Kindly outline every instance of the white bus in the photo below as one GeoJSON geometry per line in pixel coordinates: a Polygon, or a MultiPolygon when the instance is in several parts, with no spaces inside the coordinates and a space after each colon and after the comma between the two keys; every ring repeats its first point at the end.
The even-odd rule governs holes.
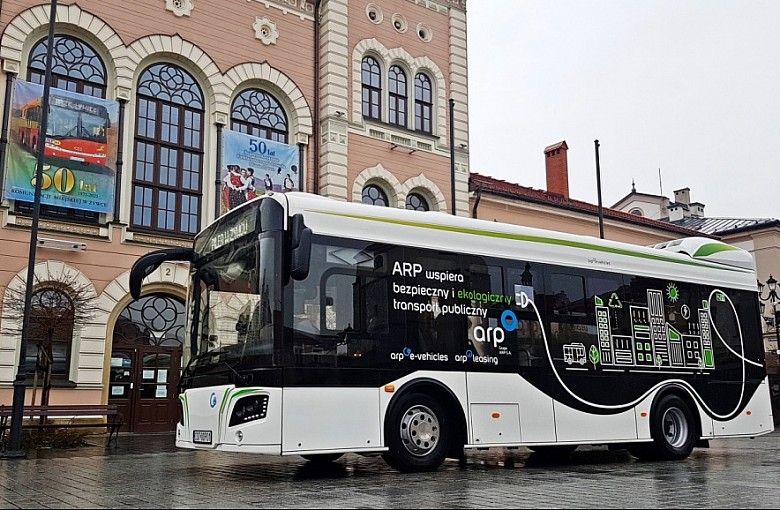
{"type": "Polygon", "coordinates": [[[680,460],[713,438],[758,436],[774,430],[765,368],[754,262],[749,253],[709,238],[692,238],[646,247],[447,215],[346,203],[303,193],[267,194],[228,213],[199,233],[192,249],[165,249],[139,258],[131,273],[131,292],[138,297],[143,279],[167,260],[191,262],[185,364],[181,382],[182,419],[176,428],[176,446],[189,449],[299,456],[318,462],[334,460],[344,453],[381,453],[388,464],[401,471],[435,470],[448,457],[461,458],[468,449],[527,447],[540,452],[570,452],[583,443],[625,448],[641,459],[680,460]]]}

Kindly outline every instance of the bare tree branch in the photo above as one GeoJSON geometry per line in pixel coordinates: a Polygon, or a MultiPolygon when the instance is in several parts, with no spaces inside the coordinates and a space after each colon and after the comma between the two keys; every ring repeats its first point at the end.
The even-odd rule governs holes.
{"type": "MultiPolygon", "coordinates": [[[[72,345],[72,336],[74,331],[88,324],[99,312],[94,289],[89,282],[81,281],[74,274],[62,273],[53,279],[41,280],[39,276],[35,275],[30,311],[30,325],[28,341],[35,345],[28,344],[28,355],[33,353],[30,347],[36,348],[35,386],[40,374],[42,382],[41,404],[47,404],[51,387],[52,366],[54,362],[54,340],[67,339],[69,350],[72,345]]],[[[20,336],[22,332],[26,289],[22,287],[9,287],[6,291],[3,308],[3,319],[2,334],[20,336]]]]}

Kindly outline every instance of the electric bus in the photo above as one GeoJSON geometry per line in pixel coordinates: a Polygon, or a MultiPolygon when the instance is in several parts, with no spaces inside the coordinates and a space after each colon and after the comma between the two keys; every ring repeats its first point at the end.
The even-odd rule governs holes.
{"type": "Polygon", "coordinates": [[[469,449],[526,447],[541,453],[567,453],[585,444],[624,448],[640,459],[681,460],[716,437],[754,437],[774,430],[761,331],[754,259],[748,252],[709,238],[687,238],[647,247],[448,215],[347,203],[304,193],[271,193],[234,209],[197,234],[192,249],[165,249],[142,256],[131,269],[131,295],[140,296],[143,279],[165,262],[189,262],[190,274],[185,355],[180,387],[182,415],[176,431],[176,446],[195,450],[302,456],[312,462],[329,462],[346,453],[379,454],[393,467],[404,472],[436,470],[446,458],[462,458],[469,449]]]}

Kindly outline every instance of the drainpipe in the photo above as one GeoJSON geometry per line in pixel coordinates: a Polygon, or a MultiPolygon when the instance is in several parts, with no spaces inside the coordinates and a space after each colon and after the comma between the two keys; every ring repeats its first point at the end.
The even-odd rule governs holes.
{"type": "Polygon", "coordinates": [[[119,99],[118,135],[117,154],[115,180],[115,190],[113,214],[113,223],[120,224],[121,195],[123,174],[124,156],[124,132],[125,112],[127,100],[119,99]]]}
{"type": "Polygon", "coordinates": [[[478,218],[478,214],[477,212],[479,204],[481,199],[482,190],[481,186],[476,189],[476,196],[474,204],[472,208],[472,218],[476,219],[478,218]]]}
{"type": "Polygon", "coordinates": [[[215,220],[221,216],[221,212],[222,198],[221,194],[222,174],[222,167],[223,151],[222,147],[223,143],[223,124],[217,122],[216,126],[217,132],[217,143],[216,154],[217,164],[215,182],[215,211],[214,209],[215,216],[215,220]]]}
{"type": "Polygon", "coordinates": [[[304,173],[305,163],[304,144],[300,143],[298,144],[299,154],[299,162],[298,191],[305,191],[304,184],[304,173]]]}
{"type": "Polygon", "coordinates": [[[455,151],[455,136],[454,121],[455,101],[451,98],[449,101],[449,110],[450,114],[449,123],[449,133],[451,176],[451,197],[452,215],[457,215],[456,200],[456,174],[455,151]]]}
{"type": "Polygon", "coordinates": [[[320,177],[319,173],[320,169],[321,134],[320,117],[320,51],[319,44],[320,40],[321,20],[320,10],[323,0],[316,0],[314,11],[314,98],[313,126],[314,146],[313,154],[314,160],[312,171],[313,175],[313,193],[320,194],[320,177]]]}

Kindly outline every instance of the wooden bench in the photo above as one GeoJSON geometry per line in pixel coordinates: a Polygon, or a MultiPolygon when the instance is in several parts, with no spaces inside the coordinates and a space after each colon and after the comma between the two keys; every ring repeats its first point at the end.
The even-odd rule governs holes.
{"type": "MultiPolygon", "coordinates": [[[[117,448],[118,433],[124,423],[123,418],[116,405],[75,405],[68,405],[24,406],[22,429],[60,429],[83,428],[104,428],[110,433],[106,447],[110,447],[112,443],[117,448]],[[105,418],[106,422],[97,423],[93,420],[105,418]],[[58,418],[58,422],[48,422],[49,418],[58,418]],[[44,418],[42,423],[39,418],[44,418]]],[[[7,429],[10,431],[13,406],[0,405],[0,444],[3,440],[7,429]]]]}

